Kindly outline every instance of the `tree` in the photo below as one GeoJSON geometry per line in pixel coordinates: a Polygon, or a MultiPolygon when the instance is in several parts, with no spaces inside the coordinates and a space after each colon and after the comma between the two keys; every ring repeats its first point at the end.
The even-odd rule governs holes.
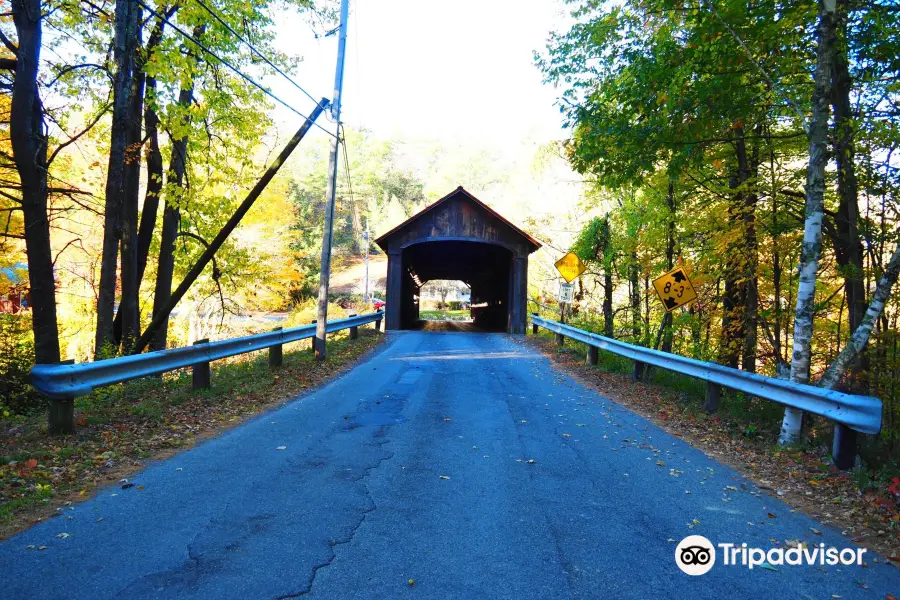
{"type": "Polygon", "coordinates": [[[18,46],[3,38],[7,48],[15,57],[15,70],[10,117],[10,140],[21,187],[21,206],[24,219],[24,234],[28,261],[30,295],[32,306],[36,361],[40,363],[54,363],[60,360],[58,328],[56,316],[55,288],[48,213],[48,140],[44,120],[44,112],[39,93],[38,82],[42,33],[42,18],[41,3],[37,0],[12,0],[12,10],[18,41],[18,46]]]}
{"type": "MultiPolygon", "coordinates": [[[[812,115],[808,127],[809,149],[809,161],[807,173],[804,235],[800,257],[799,276],[795,316],[793,352],[791,364],[791,381],[798,383],[808,383],[810,371],[814,305],[818,265],[821,252],[822,228],[824,213],[825,169],[827,161],[828,144],[827,135],[834,55],[836,19],[834,0],[820,0],[819,9],[817,62],[814,79],[815,84],[812,99],[812,115]]],[[[779,441],[783,444],[793,443],[797,438],[802,424],[802,410],[786,407],[779,441]]]]}

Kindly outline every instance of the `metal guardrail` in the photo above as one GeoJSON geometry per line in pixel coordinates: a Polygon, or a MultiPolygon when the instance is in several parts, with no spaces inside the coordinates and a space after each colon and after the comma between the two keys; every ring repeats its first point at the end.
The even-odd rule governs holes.
{"type": "MultiPolygon", "coordinates": [[[[40,392],[51,398],[63,399],[86,395],[96,388],[202,364],[236,355],[280,346],[284,344],[315,337],[316,324],[285,329],[278,329],[270,332],[177,348],[78,364],[37,364],[31,370],[31,383],[40,392]]],[[[373,322],[380,323],[384,317],[384,313],[382,311],[327,322],[326,333],[353,328],[373,322]]]]}
{"type": "Polygon", "coordinates": [[[882,416],[882,401],[874,397],[853,395],[810,385],[806,385],[746,372],[721,365],[685,357],[627,343],[588,332],[531,314],[532,324],[584,343],[591,347],[602,349],[647,365],[651,365],[700,379],[717,386],[725,387],[824,417],[848,428],[865,434],[876,434],[881,430],[882,416]]]}

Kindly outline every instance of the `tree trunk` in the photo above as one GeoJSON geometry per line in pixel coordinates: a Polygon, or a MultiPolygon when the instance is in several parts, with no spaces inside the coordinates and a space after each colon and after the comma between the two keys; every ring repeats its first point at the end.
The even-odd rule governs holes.
{"type": "Polygon", "coordinates": [[[610,338],[614,337],[613,299],[613,288],[612,265],[608,263],[604,265],[604,299],[603,304],[604,326],[604,335],[610,338]]]}
{"type": "MultiPolygon", "coordinates": [[[[821,251],[822,226],[824,211],[825,170],[827,162],[828,125],[835,36],[835,11],[834,0],[821,0],[819,6],[818,44],[811,117],[808,130],[809,144],[809,162],[807,172],[805,221],[799,268],[799,276],[794,325],[794,340],[791,367],[791,382],[806,383],[809,378],[815,290],[818,265],[821,251]]],[[[793,443],[799,437],[802,420],[802,411],[792,408],[786,408],[779,441],[783,444],[793,443]]]]}
{"type": "MultiPolygon", "coordinates": [[[[155,286],[153,308],[153,316],[158,315],[171,297],[174,272],[174,250],[180,222],[180,204],[184,193],[187,155],[188,135],[179,138],[172,141],[170,161],[166,179],[171,186],[166,195],[163,217],[157,275],[155,286]]],[[[148,347],[152,351],[165,349],[167,344],[168,315],[151,340],[148,347]]],[[[184,111],[188,111],[193,101],[193,85],[180,90],[178,104],[184,111]]],[[[202,24],[194,27],[192,34],[197,39],[205,32],[206,26],[202,24]]],[[[188,126],[189,121],[183,124],[188,126]]]]}
{"type": "Polygon", "coordinates": [[[138,209],[140,190],[141,153],[143,104],[145,77],[143,70],[143,62],[140,50],[142,46],[141,7],[135,6],[136,17],[133,24],[134,30],[132,35],[135,54],[129,99],[125,154],[121,254],[121,297],[119,311],[122,315],[120,331],[114,337],[117,345],[121,343],[125,349],[130,347],[135,337],[140,334],[138,318],[138,291],[139,287],[137,245],[138,209]]]}
{"type": "MultiPolygon", "coordinates": [[[[725,262],[724,293],[722,299],[722,326],[717,361],[732,368],[738,368],[743,340],[743,323],[745,290],[741,281],[743,277],[743,254],[736,244],[730,244],[725,262]]],[[[730,228],[743,227],[742,213],[743,207],[743,199],[740,187],[743,183],[745,171],[744,167],[746,158],[742,130],[738,130],[741,134],[736,141],[736,149],[738,157],[738,164],[729,181],[729,188],[736,190],[728,208],[728,220],[730,228]]]]}
{"type": "Polygon", "coordinates": [[[41,5],[40,0],[13,0],[11,5],[18,41],[17,61],[13,86],[10,119],[10,138],[14,159],[21,183],[25,238],[36,363],[57,363],[60,359],[59,341],[55,301],[55,286],[47,209],[48,197],[47,174],[47,136],[37,81],[38,77],[42,34],[41,5]]]}
{"type": "Polygon", "coordinates": [[[900,273],[900,244],[898,244],[876,288],[867,310],[861,322],[844,348],[832,362],[817,384],[821,387],[832,389],[840,382],[843,376],[853,364],[868,342],[873,326],[882,314],[891,289],[896,282],[900,273]]]}
{"type": "Polygon", "coordinates": [[[135,0],[123,0],[115,4],[115,31],[114,54],[117,69],[114,81],[114,96],[106,190],[104,228],[97,310],[97,324],[95,340],[95,356],[101,357],[114,342],[113,328],[118,250],[122,235],[125,182],[125,157],[128,129],[132,71],[135,47],[132,42],[137,10],[135,0]]]}
{"type": "MultiPolygon", "coordinates": [[[[174,270],[174,251],[180,220],[180,203],[183,195],[188,136],[172,141],[171,157],[166,180],[170,185],[170,189],[166,196],[163,218],[156,284],[154,294],[153,313],[154,317],[165,305],[171,295],[174,270]]],[[[168,319],[162,324],[149,345],[151,351],[165,349],[167,340],[168,319]]],[[[193,88],[181,89],[178,102],[183,107],[189,107],[193,98],[193,88]]]]}
{"type": "Polygon", "coordinates": [[[834,153],[837,170],[837,186],[839,202],[835,220],[836,229],[834,242],[835,256],[844,277],[850,332],[854,332],[861,322],[866,311],[866,303],[863,273],[863,247],[858,228],[859,215],[858,202],[858,187],[855,169],[854,131],[850,97],[852,82],[849,71],[846,34],[847,0],[837,0],[836,46],[834,60],[832,99],[834,114],[834,153]]]}
{"type": "Polygon", "coordinates": [[[639,343],[641,338],[641,317],[640,294],[639,265],[636,252],[632,252],[629,267],[630,291],[630,298],[632,317],[632,327],[633,343],[639,343]]]}
{"type": "Polygon", "coordinates": [[[142,209],[137,248],[138,258],[138,279],[141,283],[145,271],[156,222],[163,179],[163,160],[159,145],[158,127],[159,120],[154,108],[156,93],[156,79],[148,76],[146,84],[146,105],[144,118],[146,134],[148,141],[147,164],[147,180],[144,204],[142,209]]]}
{"type": "MultiPolygon", "coordinates": [[[[746,173],[744,199],[742,216],[744,247],[746,258],[744,276],[744,309],[742,321],[743,330],[742,369],[752,373],[756,373],[756,362],[758,338],[758,311],[759,305],[757,272],[758,268],[758,243],[756,231],[756,212],[758,200],[757,182],[759,171],[759,144],[754,142],[749,156],[746,173]]],[[[757,138],[763,134],[762,125],[757,125],[754,129],[754,133],[757,138]]]]}
{"type": "MultiPolygon", "coordinates": [[[[123,300],[114,320],[114,338],[117,345],[123,341],[123,315],[129,315],[133,323],[125,337],[127,347],[139,331],[139,292],[155,227],[162,181],[162,159],[158,139],[158,118],[154,109],[156,97],[156,79],[145,75],[143,69],[162,39],[164,22],[158,19],[145,46],[135,57],[128,140],[126,151],[126,205],[132,203],[136,212],[139,199],[140,164],[142,145],[140,125],[142,108],[148,146],[147,161],[148,178],[143,209],[138,229],[134,262],[135,272],[134,292],[130,293],[131,275],[124,270],[126,262],[123,258],[123,300]],[[134,296],[134,302],[127,301],[130,296],[134,296]],[[126,294],[126,280],[129,290],[126,294]]],[[[166,12],[166,18],[173,16],[178,7],[173,7],[166,12]]],[[[137,41],[140,45],[140,30],[137,41]]],[[[123,257],[125,256],[125,249],[123,244],[123,257]]]]}
{"type": "MultiPolygon", "coordinates": [[[[674,183],[670,175],[667,191],[668,218],[666,240],[666,257],[667,271],[674,269],[675,242],[675,229],[676,211],[674,183]]],[[[663,319],[663,337],[661,350],[664,352],[672,352],[673,336],[673,327],[672,329],[673,318],[671,312],[666,312],[663,319]]]]}

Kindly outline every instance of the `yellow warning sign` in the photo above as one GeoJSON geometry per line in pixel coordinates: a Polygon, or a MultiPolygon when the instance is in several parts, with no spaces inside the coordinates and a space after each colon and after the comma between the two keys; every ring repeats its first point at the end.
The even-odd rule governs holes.
{"type": "Polygon", "coordinates": [[[667,312],[670,312],[679,307],[684,306],[697,299],[697,295],[690,280],[683,268],[679,266],[671,271],[657,278],[653,281],[653,285],[667,312]]]}
{"type": "Polygon", "coordinates": [[[587,268],[574,252],[569,252],[555,263],[555,266],[565,281],[570,283],[583,273],[587,268]]]}

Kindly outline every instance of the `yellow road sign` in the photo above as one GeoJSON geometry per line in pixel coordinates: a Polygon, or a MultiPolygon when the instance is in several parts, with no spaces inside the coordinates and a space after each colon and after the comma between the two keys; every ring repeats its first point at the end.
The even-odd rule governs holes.
{"type": "Polygon", "coordinates": [[[653,285],[667,312],[670,312],[677,308],[688,304],[697,299],[697,295],[690,280],[683,268],[679,266],[671,271],[657,278],[653,281],[653,285]]]}
{"type": "Polygon", "coordinates": [[[569,252],[555,263],[555,266],[567,283],[570,283],[583,273],[587,268],[574,252],[569,252]]]}

